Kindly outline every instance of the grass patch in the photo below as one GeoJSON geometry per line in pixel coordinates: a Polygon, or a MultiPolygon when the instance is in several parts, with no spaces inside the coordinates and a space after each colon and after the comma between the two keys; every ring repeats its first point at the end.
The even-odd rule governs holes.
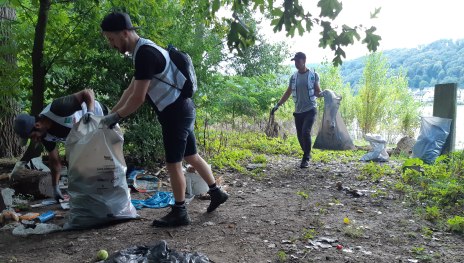
{"type": "Polygon", "coordinates": [[[451,231],[462,234],[464,233],[464,212],[462,208],[464,205],[464,150],[441,156],[436,160],[434,164],[429,165],[424,163],[419,159],[409,159],[405,161],[401,178],[395,185],[395,189],[404,192],[412,203],[425,208],[421,209],[425,219],[451,231]]]}

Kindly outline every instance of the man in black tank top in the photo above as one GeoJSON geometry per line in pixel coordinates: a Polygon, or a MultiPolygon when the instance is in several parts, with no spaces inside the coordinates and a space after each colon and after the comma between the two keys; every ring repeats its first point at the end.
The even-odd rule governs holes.
{"type": "MultiPolygon", "coordinates": [[[[77,93],[56,99],[41,112],[38,116],[32,116],[28,114],[21,114],[16,117],[14,123],[14,127],[15,133],[25,141],[29,139],[37,143],[41,143],[49,153],[49,165],[51,172],[53,189],[55,199],[63,199],[58,183],[59,181],[61,169],[61,162],[58,150],[57,143],[65,141],[71,129],[69,126],[79,121],[73,116],[77,112],[83,110],[81,106],[85,101],[88,112],[83,116],[84,121],[88,121],[89,115],[94,114],[103,115],[101,110],[95,112],[95,97],[93,90],[89,89],[85,89],[77,93]],[[52,116],[46,113],[49,112],[58,118],[63,117],[62,120],[70,125],[65,126],[52,118],[47,116],[52,116]]],[[[37,157],[35,151],[31,150],[25,152],[20,161],[23,164],[29,162],[32,158],[37,157]]],[[[12,172],[13,177],[15,172],[21,166],[17,166],[12,172]]],[[[80,117],[82,114],[76,116],[80,117]]]]}
{"type": "Polygon", "coordinates": [[[113,108],[108,116],[103,118],[101,122],[111,127],[121,119],[135,112],[145,101],[147,97],[156,112],[162,128],[164,146],[166,157],[166,167],[171,180],[174,196],[176,202],[169,214],[159,219],[153,221],[153,226],[162,227],[169,227],[187,225],[190,221],[185,204],[186,181],[182,169],[182,163],[183,159],[194,167],[209,186],[211,199],[207,212],[211,212],[227,200],[228,196],[217,186],[210,167],[197,153],[195,137],[193,130],[195,118],[195,109],[191,98],[184,98],[176,89],[167,86],[160,80],[167,79],[174,80],[171,62],[166,50],[162,49],[152,42],[139,37],[135,30],[128,15],[124,13],[111,13],[105,17],[101,24],[102,31],[112,48],[116,49],[123,54],[129,53],[133,55],[135,71],[134,77],[117,104],[113,108]]]}

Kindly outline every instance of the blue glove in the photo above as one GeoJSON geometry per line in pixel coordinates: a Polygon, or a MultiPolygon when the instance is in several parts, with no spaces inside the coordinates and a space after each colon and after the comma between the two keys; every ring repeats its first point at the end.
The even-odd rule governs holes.
{"type": "Polygon", "coordinates": [[[113,112],[108,115],[104,116],[101,120],[100,123],[107,126],[107,127],[112,128],[121,120],[121,118],[117,112],[113,112]]]}
{"type": "Polygon", "coordinates": [[[64,200],[64,198],[59,187],[59,185],[57,185],[53,187],[53,191],[54,197],[57,202],[59,202],[60,199],[64,200]]]}

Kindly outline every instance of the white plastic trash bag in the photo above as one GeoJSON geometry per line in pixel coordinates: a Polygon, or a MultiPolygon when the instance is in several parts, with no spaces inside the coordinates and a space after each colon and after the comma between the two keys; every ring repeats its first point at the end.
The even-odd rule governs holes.
{"type": "Polygon", "coordinates": [[[101,117],[93,116],[88,124],[84,124],[82,121],[74,125],[66,141],[66,155],[69,163],[68,172],[68,192],[70,196],[70,211],[68,221],[65,225],[64,229],[79,229],[88,228],[119,220],[132,219],[137,217],[136,211],[131,202],[130,193],[125,177],[126,166],[123,154],[123,135],[118,125],[111,129],[99,125],[101,117]]]}
{"type": "Polygon", "coordinates": [[[388,153],[386,151],[386,140],[383,139],[380,135],[370,134],[366,134],[365,139],[365,140],[369,142],[372,148],[372,150],[363,156],[362,156],[360,160],[363,161],[367,161],[384,162],[388,161],[389,157],[388,153]]]}
{"type": "Polygon", "coordinates": [[[420,158],[425,162],[430,164],[434,162],[437,157],[441,154],[443,147],[449,134],[451,125],[452,119],[443,118],[437,117],[421,117],[421,124],[420,133],[416,142],[412,150],[413,158],[420,158]]]}

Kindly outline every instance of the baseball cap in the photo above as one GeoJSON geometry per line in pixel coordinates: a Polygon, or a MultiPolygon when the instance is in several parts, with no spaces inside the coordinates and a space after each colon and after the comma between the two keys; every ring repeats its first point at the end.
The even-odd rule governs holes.
{"type": "Polygon", "coordinates": [[[32,131],[35,124],[35,117],[28,114],[20,114],[15,118],[14,123],[14,129],[15,133],[19,135],[22,139],[27,139],[32,131]]]}
{"type": "Polygon", "coordinates": [[[102,21],[100,26],[102,31],[111,32],[115,32],[125,30],[133,30],[138,29],[138,27],[134,27],[128,14],[127,13],[117,12],[112,12],[104,17],[103,21],[102,21]]]}
{"type": "Polygon", "coordinates": [[[302,52],[297,52],[293,58],[290,60],[293,61],[297,59],[306,59],[306,55],[302,52]]]}

